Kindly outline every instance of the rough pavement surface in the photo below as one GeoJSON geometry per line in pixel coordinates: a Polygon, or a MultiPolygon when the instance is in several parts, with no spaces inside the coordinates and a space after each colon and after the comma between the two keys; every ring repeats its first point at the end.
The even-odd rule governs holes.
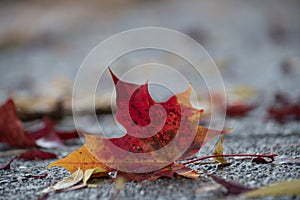
{"type": "MultiPolygon", "coordinates": [[[[295,96],[299,95],[300,59],[300,42],[299,38],[300,28],[300,5],[298,0],[280,1],[238,1],[232,0],[222,1],[172,1],[168,0],[158,1],[141,1],[127,0],[122,3],[116,0],[116,4],[104,3],[99,4],[95,1],[66,1],[38,3],[34,1],[26,1],[3,1],[0,8],[0,101],[4,100],[11,91],[21,90],[20,94],[41,95],[57,97],[57,88],[53,88],[53,80],[61,76],[73,80],[82,61],[94,46],[113,34],[135,27],[156,26],[174,29],[190,35],[204,46],[211,56],[219,65],[227,91],[237,86],[247,86],[257,89],[260,94],[259,108],[254,111],[246,118],[236,120],[226,119],[226,127],[233,127],[233,132],[226,136],[224,142],[224,153],[278,153],[278,161],[268,164],[256,164],[248,160],[230,159],[231,165],[221,168],[217,164],[190,165],[201,174],[203,169],[229,180],[237,181],[249,187],[258,187],[281,181],[299,178],[300,132],[299,122],[290,122],[283,124],[263,120],[265,109],[270,103],[275,91],[283,91],[295,96]],[[289,75],[283,74],[282,63],[286,63],[292,71],[289,75]],[[297,163],[281,163],[292,158],[298,158],[297,163]]],[[[223,187],[204,193],[203,188],[217,184],[202,173],[198,180],[182,179],[161,179],[155,182],[127,183],[118,195],[109,180],[99,181],[100,188],[86,188],[70,192],[50,193],[48,199],[154,199],[173,199],[180,200],[237,198],[226,195],[223,187]]],[[[26,161],[18,160],[13,162],[11,170],[0,170],[0,199],[39,199],[38,192],[66,177],[69,173],[62,168],[56,167],[47,170],[46,166],[54,160],[38,161],[26,161]],[[43,179],[27,178],[32,174],[43,174],[48,173],[47,177],[43,179]]],[[[74,141],[65,149],[53,151],[61,158],[80,146],[80,141],[74,141]]],[[[5,155],[4,151],[13,149],[1,144],[0,165],[7,163],[14,155],[5,155]]],[[[135,63],[135,57],[118,64],[130,65],[135,63]]],[[[281,199],[300,199],[300,197],[286,196],[281,199]]],[[[277,199],[271,197],[261,199],[277,199]]]]}
{"type": "MultiPolygon", "coordinates": [[[[261,129],[260,133],[253,133],[255,123],[247,127],[243,124],[250,125],[251,116],[244,119],[234,120],[229,120],[228,124],[240,125],[237,129],[225,137],[224,144],[224,153],[274,153],[278,154],[278,162],[267,164],[258,164],[254,163],[249,160],[234,159],[230,158],[231,166],[221,167],[217,164],[208,164],[204,165],[190,164],[194,169],[201,173],[203,169],[220,176],[228,180],[239,182],[250,187],[258,187],[281,181],[300,178],[299,170],[300,170],[299,162],[292,164],[291,163],[281,164],[280,160],[284,161],[288,158],[299,158],[300,147],[299,126],[293,126],[293,123],[282,125],[273,122],[269,122],[264,125],[269,130],[261,129]]],[[[48,170],[45,167],[53,160],[41,161],[26,161],[18,160],[13,162],[11,170],[1,170],[0,183],[0,199],[39,199],[37,193],[67,176],[69,173],[61,167],[55,167],[48,170]],[[43,174],[48,173],[47,177],[43,179],[36,179],[25,177],[31,174],[43,174]]],[[[204,199],[235,198],[231,196],[226,197],[225,193],[225,189],[221,187],[209,192],[203,192],[201,189],[207,186],[212,186],[217,184],[206,176],[203,173],[198,180],[193,180],[181,178],[168,180],[169,179],[163,179],[153,182],[144,181],[139,183],[131,182],[127,183],[115,199],[162,199],[193,199],[206,198],[204,199]]],[[[110,199],[115,198],[116,191],[113,184],[108,180],[99,180],[100,188],[86,188],[74,191],[57,193],[50,193],[48,199],[110,199]]],[[[68,149],[60,150],[55,152],[61,157],[65,156],[80,145],[80,142],[70,144],[68,149]]],[[[1,156],[0,164],[4,164],[11,159],[11,156],[1,156]]],[[[298,199],[299,197],[286,196],[281,198],[286,199],[298,199]]],[[[273,199],[271,198],[262,198],[265,199],[273,199]]]]}

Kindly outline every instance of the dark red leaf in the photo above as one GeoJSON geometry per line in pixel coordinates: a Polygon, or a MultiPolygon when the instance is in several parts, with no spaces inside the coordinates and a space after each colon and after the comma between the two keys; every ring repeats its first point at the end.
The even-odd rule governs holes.
{"type": "Polygon", "coordinates": [[[0,142],[6,143],[11,146],[22,147],[31,147],[35,146],[35,142],[33,138],[31,136],[24,132],[22,123],[21,122],[18,118],[17,116],[16,109],[15,105],[12,99],[9,99],[5,104],[0,107],[0,142]]]}
{"type": "Polygon", "coordinates": [[[32,133],[37,140],[36,139],[36,144],[41,147],[46,148],[59,148],[64,146],[62,141],[58,135],[55,129],[55,125],[53,121],[51,120],[46,116],[43,119],[44,127],[39,130],[32,132],[32,133]]]}
{"type": "Polygon", "coordinates": [[[79,138],[79,135],[77,131],[76,130],[72,131],[60,131],[56,130],[56,132],[59,138],[64,141],[66,140],[79,138]]]}
{"type": "Polygon", "coordinates": [[[226,115],[230,117],[242,117],[246,115],[251,111],[256,108],[256,105],[249,105],[245,103],[238,103],[240,104],[228,105],[227,106],[226,111],[226,115]]]}
{"type": "Polygon", "coordinates": [[[30,150],[23,153],[19,155],[20,156],[15,157],[8,162],[8,163],[1,167],[0,168],[1,169],[7,170],[10,169],[10,166],[13,161],[19,159],[29,160],[40,159],[44,160],[47,159],[53,159],[57,158],[56,154],[39,150],[30,150]]]}
{"type": "Polygon", "coordinates": [[[274,99],[274,103],[268,108],[267,113],[267,119],[271,119],[282,123],[291,120],[300,120],[300,105],[291,101],[287,96],[281,93],[276,93],[274,99]]]}
{"type": "Polygon", "coordinates": [[[223,186],[227,189],[227,194],[232,195],[238,195],[252,190],[255,188],[250,188],[243,185],[242,184],[231,181],[226,181],[226,180],[215,175],[210,175],[211,178],[215,181],[223,186]]]}
{"type": "Polygon", "coordinates": [[[50,132],[55,132],[54,136],[55,135],[57,135],[59,139],[64,140],[62,141],[72,139],[79,138],[79,136],[76,130],[68,131],[62,131],[58,130],[55,128],[55,124],[51,119],[46,116],[43,119],[43,127],[37,130],[27,132],[36,140],[46,136],[49,135],[50,132]]]}
{"type": "Polygon", "coordinates": [[[254,162],[258,164],[263,164],[272,163],[274,160],[274,158],[269,159],[271,160],[266,160],[266,159],[262,157],[259,157],[252,159],[252,162],[254,162]]]}
{"type": "Polygon", "coordinates": [[[280,122],[284,122],[290,120],[300,120],[300,106],[298,105],[284,105],[286,106],[276,107],[272,107],[268,109],[268,119],[272,119],[277,121],[280,122]]]}
{"type": "Polygon", "coordinates": [[[43,160],[48,159],[52,159],[57,158],[56,154],[48,152],[47,152],[40,150],[31,150],[29,151],[28,151],[18,156],[17,159],[23,159],[28,160],[41,159],[43,160]]]}

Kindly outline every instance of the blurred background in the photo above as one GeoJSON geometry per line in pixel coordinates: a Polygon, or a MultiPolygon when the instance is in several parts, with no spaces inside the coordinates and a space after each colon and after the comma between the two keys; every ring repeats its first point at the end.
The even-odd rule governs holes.
{"type": "MultiPolygon", "coordinates": [[[[41,0],[30,0],[16,1],[1,1],[0,6],[0,96],[3,103],[7,97],[13,97],[20,111],[20,115],[24,120],[34,118],[43,113],[50,113],[54,116],[71,112],[70,96],[72,92],[73,82],[77,71],[84,59],[93,48],[102,41],[114,34],[133,28],[148,26],[155,26],[173,29],[188,35],[200,43],[207,51],[216,63],[223,77],[229,102],[242,98],[246,101],[251,100],[257,103],[269,102],[273,94],[277,91],[287,93],[295,99],[300,99],[300,22],[300,2],[296,0],[242,1],[232,0],[218,1],[214,0],[206,1],[193,0],[189,1],[161,0],[127,0],[77,1],[65,0],[59,1],[41,0]]],[[[96,107],[100,113],[110,112],[110,97],[101,92],[97,98],[96,107]]],[[[83,105],[83,110],[91,105],[83,105]]],[[[129,60],[125,65],[131,65],[129,60]]]]}

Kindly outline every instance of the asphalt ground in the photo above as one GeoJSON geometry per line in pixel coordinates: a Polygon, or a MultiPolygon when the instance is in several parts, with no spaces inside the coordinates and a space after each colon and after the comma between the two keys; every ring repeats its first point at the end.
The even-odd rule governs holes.
{"type": "MultiPolygon", "coordinates": [[[[229,158],[231,165],[222,167],[218,164],[190,164],[191,167],[201,174],[200,178],[196,180],[183,178],[165,179],[160,179],[154,182],[145,181],[141,182],[128,182],[116,197],[115,185],[108,180],[95,180],[100,186],[96,188],[83,188],[78,190],[66,192],[53,192],[49,194],[48,199],[142,199],[198,199],[202,198],[207,199],[240,198],[226,195],[226,189],[216,183],[204,174],[203,170],[217,175],[229,181],[235,181],[249,187],[259,187],[282,181],[295,179],[300,177],[299,153],[300,149],[299,125],[295,122],[288,123],[283,125],[272,122],[268,122],[264,123],[264,127],[258,133],[254,133],[257,123],[251,123],[251,116],[244,119],[232,120],[228,120],[228,124],[239,124],[236,130],[226,136],[224,142],[224,153],[229,154],[249,153],[253,154],[268,153],[274,153],[278,155],[273,163],[263,164],[258,164],[249,160],[238,158],[229,158]],[[209,186],[215,186],[213,190],[205,192],[203,189],[209,186]]],[[[60,167],[56,167],[46,170],[46,166],[54,160],[38,161],[40,160],[28,161],[17,160],[12,163],[10,170],[1,170],[0,183],[0,199],[39,199],[38,193],[47,187],[61,180],[69,174],[66,170],[60,167]],[[36,179],[27,177],[31,174],[35,174],[33,175],[48,173],[47,178],[36,179]]],[[[51,152],[55,152],[59,157],[63,157],[81,145],[81,141],[70,141],[67,148],[59,150],[51,150],[51,152]]],[[[8,162],[12,157],[12,155],[0,157],[0,165],[8,162]]],[[[287,196],[283,196],[282,199],[299,199],[299,197],[287,196]]],[[[3,145],[2,150],[11,150],[11,148],[3,145]]],[[[268,197],[261,199],[273,199],[268,197]]],[[[206,154],[200,154],[199,157],[206,154]]]]}

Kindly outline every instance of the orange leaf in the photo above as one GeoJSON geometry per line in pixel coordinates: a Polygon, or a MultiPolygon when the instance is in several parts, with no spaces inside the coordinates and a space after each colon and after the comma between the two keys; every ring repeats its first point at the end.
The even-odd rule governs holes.
{"type": "Polygon", "coordinates": [[[108,173],[110,170],[110,169],[101,163],[89,152],[85,146],[83,146],[81,147],[70,154],[66,157],[54,162],[47,166],[50,168],[56,166],[61,166],[63,167],[72,173],[75,172],[79,168],[83,170],[84,171],[88,169],[97,168],[102,168],[102,169],[107,171],[108,173]]]}

